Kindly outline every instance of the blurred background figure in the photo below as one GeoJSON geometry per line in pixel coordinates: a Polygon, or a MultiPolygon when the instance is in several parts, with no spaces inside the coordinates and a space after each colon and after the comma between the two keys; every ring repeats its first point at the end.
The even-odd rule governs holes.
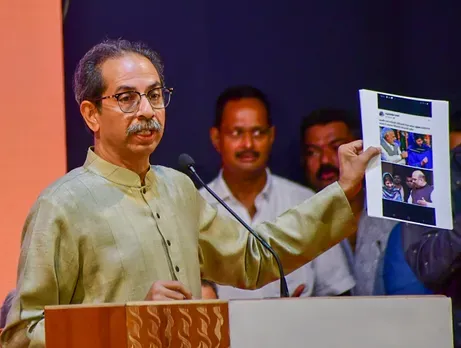
{"type": "Polygon", "coordinates": [[[215,283],[204,279],[202,279],[201,282],[202,299],[206,300],[213,299],[218,299],[218,291],[215,283]]]}
{"type": "MultiPolygon", "coordinates": [[[[307,186],[317,192],[333,182],[337,181],[339,176],[338,148],[343,144],[351,141],[360,138],[360,124],[359,119],[345,110],[329,108],[314,110],[302,120],[301,129],[302,162],[307,186]]],[[[382,261],[389,234],[396,223],[395,221],[371,217],[367,215],[365,196],[365,185],[351,205],[359,221],[357,233],[352,235],[341,243],[348,258],[348,263],[356,284],[351,293],[358,296],[383,295],[384,291],[382,275],[382,261]]]]}
{"type": "MultiPolygon", "coordinates": [[[[223,91],[216,101],[215,122],[210,131],[212,144],[221,157],[222,167],[218,175],[209,185],[221,198],[249,224],[257,224],[265,220],[272,221],[280,214],[315,194],[313,191],[277,175],[273,174],[267,165],[275,138],[275,127],[272,121],[271,107],[267,97],[262,91],[252,86],[241,85],[230,87],[223,91]]],[[[347,265],[347,260],[340,245],[336,245],[312,261],[287,276],[288,287],[291,296],[334,296],[348,293],[355,283],[347,265]]],[[[220,299],[235,299],[279,297],[280,287],[278,280],[256,290],[244,290],[228,286],[218,286],[220,299]]],[[[224,213],[229,214],[203,187],[200,191],[208,202],[224,213]]]]}
{"type": "Polygon", "coordinates": [[[454,230],[444,230],[411,224],[401,223],[403,251],[407,262],[416,275],[430,291],[436,294],[441,294],[451,297],[453,308],[453,321],[455,348],[461,347],[461,111],[451,114],[450,121],[451,172],[452,206],[454,221],[454,230]]]}

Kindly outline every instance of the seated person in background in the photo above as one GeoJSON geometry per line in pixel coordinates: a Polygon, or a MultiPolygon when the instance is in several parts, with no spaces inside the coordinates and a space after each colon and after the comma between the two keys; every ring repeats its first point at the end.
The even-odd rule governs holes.
{"type": "Polygon", "coordinates": [[[405,150],[403,153],[400,149],[399,144],[397,143],[395,134],[393,130],[389,128],[383,128],[381,132],[381,156],[382,160],[398,164],[405,164],[405,160],[408,156],[408,154],[405,150]]]}
{"type": "MultiPolygon", "coordinates": [[[[226,203],[250,225],[255,225],[265,220],[272,221],[281,213],[314,195],[314,192],[286,179],[273,174],[267,165],[275,135],[275,128],[272,123],[269,103],[262,91],[250,86],[235,86],[227,89],[219,96],[216,105],[215,123],[210,132],[211,140],[217,152],[221,155],[222,167],[218,176],[209,185],[226,203]]],[[[340,245],[336,245],[307,264],[287,275],[288,288],[291,296],[327,296],[340,295],[349,291],[354,285],[354,280],[348,269],[347,260],[340,245]]],[[[220,299],[237,299],[278,297],[280,285],[278,280],[259,289],[253,290],[243,290],[235,287],[218,285],[220,299]]],[[[206,200],[224,214],[229,214],[203,187],[200,191],[206,200]]]]}
{"type": "Polygon", "coordinates": [[[402,223],[398,223],[394,228],[390,234],[382,263],[383,271],[383,282],[385,291],[385,295],[419,295],[432,294],[432,291],[426,288],[420,280],[416,276],[406,261],[402,244],[401,227],[402,223]]]}
{"type": "Polygon", "coordinates": [[[402,201],[402,198],[400,190],[395,187],[394,184],[394,180],[391,174],[387,172],[383,174],[383,198],[386,199],[396,201],[402,201]]]}
{"type": "Polygon", "coordinates": [[[12,302],[16,294],[16,290],[11,290],[7,295],[1,307],[0,312],[0,329],[5,327],[8,313],[11,307],[12,302]]]}
{"type": "Polygon", "coordinates": [[[433,169],[432,155],[432,151],[431,147],[427,145],[424,141],[424,135],[420,134],[414,134],[414,142],[409,146],[407,150],[408,154],[407,164],[411,166],[429,169],[433,169]]]}
{"type": "MultiPolygon", "coordinates": [[[[347,111],[338,109],[317,109],[303,119],[301,126],[301,141],[305,179],[309,187],[318,192],[337,180],[339,176],[339,161],[338,150],[339,146],[352,140],[360,137],[360,124],[359,119],[351,115],[347,111]]],[[[363,187],[351,204],[352,209],[359,220],[357,233],[344,240],[341,244],[347,256],[350,269],[354,276],[356,284],[351,293],[356,296],[383,295],[381,270],[378,266],[378,262],[383,256],[389,234],[397,222],[368,216],[366,208],[365,191],[363,187]]]]}
{"type": "Polygon", "coordinates": [[[217,287],[215,283],[204,279],[201,280],[201,285],[202,299],[218,299],[218,292],[217,287]]]}

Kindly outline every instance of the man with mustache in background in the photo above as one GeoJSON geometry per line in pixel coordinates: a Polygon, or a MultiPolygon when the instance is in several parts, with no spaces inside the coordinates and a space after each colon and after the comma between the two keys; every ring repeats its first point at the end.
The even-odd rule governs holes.
{"type": "MultiPolygon", "coordinates": [[[[337,109],[317,109],[303,119],[301,126],[302,163],[304,170],[307,186],[318,192],[339,179],[340,174],[339,165],[338,149],[342,145],[360,137],[360,122],[345,110],[337,109]]],[[[352,235],[341,243],[346,253],[351,271],[354,275],[356,284],[351,291],[352,295],[361,296],[380,295],[384,294],[384,288],[382,274],[382,260],[389,235],[396,223],[395,221],[370,217],[367,215],[364,188],[350,204],[359,220],[357,233],[352,235]]]]}
{"type": "MultiPolygon", "coordinates": [[[[269,102],[263,92],[252,86],[242,85],[227,88],[217,99],[215,114],[215,123],[210,132],[210,136],[214,147],[221,156],[222,168],[218,176],[209,185],[220,197],[250,225],[255,225],[262,221],[273,221],[283,212],[315,194],[313,191],[272,173],[267,165],[275,135],[275,127],[273,126],[269,102]]],[[[340,245],[337,245],[287,276],[287,282],[291,296],[334,296],[346,293],[354,286],[353,278],[348,268],[346,257],[340,245]]],[[[218,292],[221,299],[240,299],[277,297],[279,293],[279,282],[278,280],[256,290],[245,290],[230,286],[218,285],[218,292]]],[[[229,214],[203,187],[200,191],[206,200],[224,214],[229,214]]]]}

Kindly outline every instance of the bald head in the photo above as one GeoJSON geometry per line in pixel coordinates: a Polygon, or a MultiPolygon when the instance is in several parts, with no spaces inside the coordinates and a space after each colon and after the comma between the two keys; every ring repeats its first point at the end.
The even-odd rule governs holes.
{"type": "Polygon", "coordinates": [[[425,175],[422,171],[418,170],[414,170],[416,171],[413,171],[412,176],[413,185],[415,188],[419,188],[423,187],[427,184],[425,175]]]}

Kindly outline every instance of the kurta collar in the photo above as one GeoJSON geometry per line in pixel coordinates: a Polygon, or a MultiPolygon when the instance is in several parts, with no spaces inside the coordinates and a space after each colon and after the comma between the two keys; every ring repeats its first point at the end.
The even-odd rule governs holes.
{"type": "MultiPolygon", "coordinates": [[[[83,167],[97,175],[101,176],[114,183],[125,186],[142,188],[140,176],[136,173],[126,168],[120,167],[106,161],[100,157],[93,151],[93,147],[89,147],[87,154],[87,157],[83,167]]],[[[151,168],[150,168],[146,175],[144,188],[146,186],[152,186],[155,180],[155,176],[151,168]]]]}

